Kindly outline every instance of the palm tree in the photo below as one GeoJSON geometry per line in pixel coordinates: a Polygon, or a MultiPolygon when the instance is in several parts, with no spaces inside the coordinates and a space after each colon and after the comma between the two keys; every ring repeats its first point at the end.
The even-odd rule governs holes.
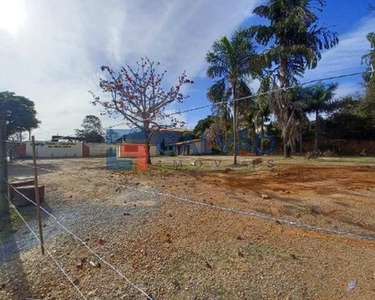
{"type": "Polygon", "coordinates": [[[228,90],[221,80],[216,81],[208,90],[206,95],[209,100],[214,104],[215,104],[212,108],[212,114],[220,118],[225,127],[225,130],[228,131],[229,124],[230,118],[230,109],[229,102],[231,95],[231,90],[228,90]]]}
{"type": "Polygon", "coordinates": [[[310,87],[295,87],[288,92],[288,95],[294,108],[293,126],[291,126],[292,133],[291,136],[293,136],[295,140],[299,140],[299,152],[302,153],[303,145],[303,130],[309,126],[310,122],[307,116],[308,113],[307,100],[310,99],[311,91],[310,87]]]}
{"type": "MultiPolygon", "coordinates": [[[[262,93],[269,91],[269,87],[266,80],[261,80],[261,85],[256,96],[251,98],[244,101],[239,102],[239,111],[242,118],[248,125],[251,130],[252,141],[252,145],[256,144],[255,143],[256,130],[260,125],[261,131],[261,135],[264,136],[264,124],[268,119],[270,113],[269,108],[269,97],[262,93]]],[[[263,142],[261,142],[261,147],[263,150],[263,142]]],[[[255,147],[253,147],[253,153],[255,153],[255,147]]]]}
{"type": "Polygon", "coordinates": [[[364,75],[366,91],[363,99],[361,102],[360,108],[361,114],[367,118],[367,123],[366,127],[370,128],[375,126],[375,74],[369,73],[370,71],[374,72],[375,64],[375,32],[367,34],[367,38],[371,45],[371,50],[367,54],[362,57],[363,61],[368,65],[367,71],[364,75]]]}
{"type": "MultiPolygon", "coordinates": [[[[267,95],[265,95],[262,93],[269,92],[271,88],[271,81],[264,76],[263,77],[260,84],[258,96],[256,101],[255,110],[255,118],[254,122],[258,125],[259,123],[261,127],[261,134],[263,137],[265,132],[264,129],[264,123],[269,120],[270,110],[269,101],[270,97],[267,95]]],[[[261,140],[261,148],[263,151],[263,140],[261,140]]]]}
{"type": "MultiPolygon", "coordinates": [[[[334,46],[338,43],[338,37],[336,33],[329,31],[327,27],[321,27],[318,23],[318,18],[314,11],[314,4],[316,4],[317,9],[321,11],[325,5],[325,0],[269,0],[267,4],[257,7],[254,11],[255,14],[269,20],[269,25],[263,25],[253,26],[249,28],[249,34],[254,37],[258,43],[267,46],[272,45],[260,56],[263,62],[271,72],[275,74],[276,83],[279,88],[287,88],[293,84],[299,83],[297,78],[303,75],[306,69],[312,69],[316,67],[321,57],[321,50],[330,48],[334,46]]],[[[284,142],[284,157],[290,157],[292,139],[292,126],[294,114],[294,108],[285,90],[281,90],[275,97],[270,97],[275,100],[270,103],[270,108],[277,118],[281,128],[284,142]]]]}
{"type": "Polygon", "coordinates": [[[375,32],[374,32],[367,34],[367,39],[369,42],[371,46],[371,50],[366,54],[362,56],[362,62],[366,64],[368,67],[365,74],[364,75],[364,79],[367,83],[373,78],[373,74],[370,73],[371,71],[374,72],[375,64],[375,32]]]}
{"type": "MultiPolygon", "coordinates": [[[[238,102],[238,112],[239,118],[241,125],[246,125],[251,131],[252,146],[254,144],[255,138],[256,124],[255,119],[256,121],[257,105],[256,96],[254,96],[238,102]]],[[[249,86],[245,82],[241,82],[238,91],[238,97],[241,98],[251,96],[252,92],[249,86]]],[[[255,147],[253,147],[253,151],[255,151],[255,147]]]]}
{"type": "MultiPolygon", "coordinates": [[[[230,39],[224,36],[219,40],[215,41],[211,49],[206,55],[206,60],[209,64],[207,71],[207,76],[211,78],[218,78],[214,85],[208,90],[208,95],[218,95],[218,91],[220,91],[224,98],[228,97],[228,101],[230,97],[234,100],[238,98],[240,86],[246,83],[250,76],[255,76],[258,71],[251,71],[255,68],[249,68],[249,63],[255,60],[256,55],[252,41],[247,37],[243,31],[236,31],[230,39]]],[[[237,100],[233,102],[233,135],[234,149],[235,149],[237,141],[238,105],[237,100]]],[[[234,151],[234,164],[237,164],[237,153],[234,151]]],[[[210,96],[209,99],[213,100],[210,96]]]]}
{"type": "Polygon", "coordinates": [[[310,113],[315,113],[315,133],[314,148],[313,150],[316,155],[319,147],[320,127],[320,115],[318,115],[322,112],[328,112],[333,109],[332,100],[334,98],[336,89],[337,89],[338,85],[337,83],[332,83],[328,85],[324,85],[323,83],[319,83],[309,88],[308,96],[308,100],[306,104],[306,111],[310,113]]]}

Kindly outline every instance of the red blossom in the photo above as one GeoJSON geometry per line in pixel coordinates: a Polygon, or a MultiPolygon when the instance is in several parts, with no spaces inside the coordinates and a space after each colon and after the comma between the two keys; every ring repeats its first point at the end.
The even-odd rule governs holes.
{"type": "MultiPolygon", "coordinates": [[[[128,65],[123,65],[118,73],[106,66],[101,67],[102,71],[107,73],[108,80],[100,79],[100,86],[103,92],[108,94],[113,98],[111,103],[94,98],[94,102],[103,106],[109,115],[113,115],[118,114],[123,115],[126,120],[135,120],[129,121],[129,125],[140,128],[148,132],[153,129],[151,127],[143,128],[145,118],[151,122],[145,122],[150,126],[161,127],[160,121],[167,118],[171,120],[171,116],[165,113],[166,107],[174,102],[181,103],[186,97],[180,92],[183,85],[193,83],[193,81],[188,79],[185,73],[178,77],[177,84],[165,90],[162,89],[164,76],[166,72],[157,73],[156,67],[160,63],[153,62],[147,58],[142,58],[141,62],[137,63],[137,69],[133,69],[128,65]]],[[[176,126],[182,123],[172,119],[170,125],[164,127],[176,126]]]]}

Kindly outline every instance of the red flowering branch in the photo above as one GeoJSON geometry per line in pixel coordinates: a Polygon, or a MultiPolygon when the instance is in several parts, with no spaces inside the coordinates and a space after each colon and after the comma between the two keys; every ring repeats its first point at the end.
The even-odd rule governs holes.
{"type": "Polygon", "coordinates": [[[116,72],[107,66],[102,66],[101,70],[106,73],[106,78],[101,78],[99,84],[104,94],[110,95],[109,100],[104,100],[90,92],[94,99],[91,104],[103,106],[104,110],[103,114],[111,116],[118,115],[122,115],[126,123],[132,127],[136,127],[145,132],[147,141],[145,142],[148,144],[154,130],[163,127],[175,127],[184,124],[175,118],[171,118],[165,111],[166,107],[173,103],[181,103],[188,97],[183,95],[181,90],[184,85],[193,83],[193,81],[189,80],[184,72],[179,76],[177,84],[165,90],[163,86],[163,80],[167,71],[158,74],[156,68],[161,64],[158,62],[153,62],[146,57],[142,57],[140,62],[137,62],[137,70],[128,65],[121,67],[120,71],[116,72]],[[170,120],[170,125],[161,125],[166,123],[165,120],[170,120]]]}

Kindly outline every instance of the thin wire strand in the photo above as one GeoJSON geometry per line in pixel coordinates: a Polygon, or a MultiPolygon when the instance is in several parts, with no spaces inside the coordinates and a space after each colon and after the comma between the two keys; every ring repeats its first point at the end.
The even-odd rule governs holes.
{"type": "MultiPolygon", "coordinates": [[[[77,291],[83,299],[87,300],[87,299],[67,273],[64,269],[54,257],[47,248],[45,250],[50,258],[52,259],[60,270],[65,276],[72,285],[77,291]]],[[[11,206],[22,220],[34,236],[38,241],[39,243],[41,242],[38,236],[37,235],[30,226],[20,213],[15,206],[11,201],[7,195],[6,196],[11,206]]]]}
{"type": "Polygon", "coordinates": [[[260,218],[268,220],[298,228],[311,230],[324,232],[326,233],[358,238],[360,239],[373,240],[375,241],[375,236],[357,234],[350,232],[341,231],[317,226],[302,224],[294,221],[290,221],[283,219],[272,217],[268,215],[249,211],[245,211],[236,209],[230,207],[226,207],[220,206],[213,204],[209,204],[198,201],[192,200],[188,198],[176,196],[176,195],[166,193],[156,192],[145,190],[133,187],[123,186],[125,185],[114,184],[121,187],[128,188],[150,194],[154,195],[163,196],[171,198],[192,204],[199,205],[205,207],[213,208],[219,210],[235,213],[260,218]]]}
{"type": "Polygon", "coordinates": [[[4,140],[0,140],[0,142],[3,142],[11,144],[20,144],[26,142],[24,141],[20,142],[14,141],[4,140]]]}
{"type": "MultiPolygon", "coordinates": [[[[95,256],[114,271],[130,285],[141,293],[145,296],[150,300],[153,300],[151,296],[150,296],[143,290],[135,284],[120,271],[113,266],[113,265],[109,263],[105,260],[88,246],[85,242],[66,227],[52,214],[45,209],[41,205],[40,209],[42,210],[48,215],[53,218],[58,225],[71,235],[85,246],[89,252],[93,254],[95,256]]],[[[37,204],[10,184],[8,186],[25,199],[34,205],[36,205],[37,204]]]]}
{"type": "MultiPolygon", "coordinates": [[[[299,228],[308,230],[324,232],[325,233],[356,238],[361,239],[375,241],[375,236],[358,234],[355,233],[338,230],[306,224],[302,224],[294,221],[290,221],[283,219],[273,217],[268,215],[255,212],[249,211],[240,210],[229,207],[225,207],[213,204],[209,204],[194,200],[188,198],[166,193],[151,191],[129,186],[122,185],[117,183],[107,182],[108,184],[123,188],[130,189],[157,196],[167,197],[178,200],[183,202],[224,211],[243,215],[247,215],[253,217],[260,218],[278,223],[287,225],[291,227],[299,228]]],[[[75,178],[82,179],[93,182],[98,182],[91,179],[85,178],[71,174],[68,174],[61,171],[54,171],[44,168],[37,167],[39,169],[57,173],[64,175],[69,175],[75,178]]],[[[26,164],[15,162],[17,164],[23,165],[30,168],[34,168],[34,166],[30,166],[26,164]]],[[[29,200],[30,201],[35,204],[33,201],[29,200]]]]}
{"type": "MultiPolygon", "coordinates": [[[[195,111],[215,106],[219,105],[228,104],[253,98],[261,96],[269,95],[281,91],[285,91],[296,88],[296,87],[300,87],[308,85],[315,83],[326,81],[337,79],[341,79],[365,74],[369,74],[373,75],[375,71],[371,70],[372,71],[358,72],[352,73],[334,76],[317,79],[309,81],[299,84],[293,85],[289,87],[283,87],[271,90],[266,92],[256,93],[256,94],[239,98],[204,105],[181,111],[177,111],[170,114],[166,115],[166,117],[170,117],[176,115],[181,115],[182,113],[186,113],[195,111]]],[[[115,127],[128,124],[124,122],[104,128],[105,129],[111,129],[115,127]]],[[[148,120],[147,118],[143,120],[148,120]]]]}

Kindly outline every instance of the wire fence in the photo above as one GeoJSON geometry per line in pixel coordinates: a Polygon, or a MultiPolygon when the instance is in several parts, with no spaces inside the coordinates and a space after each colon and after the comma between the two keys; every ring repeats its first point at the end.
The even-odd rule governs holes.
{"type": "MultiPolygon", "coordinates": [[[[165,193],[147,190],[137,187],[110,182],[106,182],[106,183],[115,187],[129,189],[147,194],[153,197],[168,198],[182,202],[210,209],[213,209],[230,213],[248,216],[255,218],[259,218],[274,222],[277,224],[284,225],[304,230],[308,230],[341,236],[371,241],[375,241],[375,236],[360,234],[317,226],[314,225],[302,224],[298,222],[272,217],[272,216],[256,212],[236,209],[232,207],[226,207],[214,204],[210,204],[194,200],[169,193],[165,193]]],[[[79,242],[93,255],[128,283],[133,288],[148,299],[153,300],[153,298],[141,288],[126,276],[117,268],[107,261],[100,255],[91,248],[79,237],[59,221],[57,217],[41,206],[40,209],[51,218],[66,232],[79,242]]],[[[86,297],[64,269],[62,265],[55,258],[47,248],[46,253],[54,262],[70,283],[83,299],[87,299],[86,297]]],[[[56,171],[46,168],[37,166],[36,169],[47,171],[47,172],[70,176],[73,178],[83,179],[95,183],[99,183],[99,181],[84,177],[60,171],[56,171]]],[[[36,239],[40,243],[42,242],[39,238],[8,197],[7,197],[11,206],[19,216],[36,239]]],[[[35,202],[8,183],[8,187],[20,196],[35,206],[38,206],[35,202]]],[[[15,164],[35,169],[35,167],[21,162],[14,162],[15,164]]],[[[104,184],[101,180],[100,184],[104,184]]]]}
{"type": "MultiPolygon", "coordinates": [[[[77,240],[92,254],[111,269],[116,273],[123,279],[131,286],[145,296],[148,300],[153,300],[153,298],[147,294],[144,290],[134,283],[118,269],[108,262],[91,248],[80,238],[60,222],[56,217],[41,206],[40,209],[54,220],[60,227],[77,240]]],[[[12,186],[12,185],[8,183],[8,187],[18,194],[23,198],[35,206],[38,206],[35,202],[12,186]]],[[[38,237],[38,241],[40,242],[40,240],[38,237]]]]}
{"type": "MultiPolygon", "coordinates": [[[[45,249],[45,250],[47,254],[53,261],[57,266],[59,269],[68,280],[72,286],[76,289],[79,294],[83,299],[87,300],[87,299],[65,270],[51,253],[48,249],[45,249]]],[[[22,221],[23,221],[34,237],[40,244],[42,242],[41,241],[38,236],[33,230],[31,227],[22,215],[17,209],[15,205],[13,204],[8,196],[6,196],[7,199],[11,208],[15,211],[22,221]]]]}
{"type": "MultiPolygon", "coordinates": [[[[375,236],[359,234],[340,230],[333,229],[291,221],[252,211],[247,211],[213,204],[209,204],[199,201],[169,193],[165,193],[147,190],[129,185],[125,185],[111,182],[106,182],[118,188],[129,189],[148,194],[154,197],[165,197],[182,202],[206,208],[263,219],[288,226],[305,230],[310,230],[330,234],[366,240],[375,241],[375,236]]],[[[365,74],[363,72],[347,74],[313,80],[289,87],[285,87],[274,89],[270,91],[249,96],[196,107],[181,111],[177,111],[167,115],[168,117],[185,113],[191,112],[218,105],[228,104],[237,101],[241,101],[261,96],[268,95],[281,91],[285,91],[319,82],[356,76],[365,74]]],[[[72,236],[78,241],[93,255],[123,279],[133,288],[148,299],[151,300],[154,299],[141,288],[126,276],[117,268],[108,262],[91,248],[79,237],[64,225],[52,214],[42,207],[39,208],[49,216],[65,231],[72,236]]],[[[50,257],[70,283],[77,291],[81,298],[87,299],[65,270],[47,248],[45,253],[50,257]]],[[[41,243],[40,239],[27,222],[8,196],[7,197],[10,205],[25,224],[37,241],[41,243]]],[[[74,178],[83,179],[93,182],[100,182],[85,178],[64,172],[41,167],[36,167],[38,169],[49,172],[53,172],[71,176],[74,178]]],[[[8,183],[8,186],[25,199],[36,206],[37,204],[32,200],[8,183]]],[[[35,167],[24,163],[16,162],[14,163],[34,169],[35,167]]],[[[120,123],[104,129],[110,129],[126,123],[120,123]]],[[[0,141],[10,144],[17,144],[17,142],[9,141],[0,141]]],[[[374,70],[367,72],[373,76],[374,70]]]]}
{"type": "MultiPolygon", "coordinates": [[[[146,190],[136,187],[111,182],[107,182],[107,183],[116,187],[121,187],[126,189],[130,189],[151,195],[152,196],[166,197],[186,203],[197,205],[208,208],[238,214],[259,218],[275,222],[278,224],[283,224],[288,226],[302,229],[315,231],[342,236],[366,240],[375,241],[375,236],[359,234],[350,232],[322,227],[313,225],[305,224],[300,223],[295,221],[291,221],[256,212],[243,210],[239,210],[231,207],[226,207],[213,204],[210,204],[190,199],[186,197],[182,197],[172,194],[146,190]]],[[[56,171],[49,169],[41,167],[37,167],[38,169],[43,170],[49,172],[53,172],[58,173],[62,175],[67,175],[78,179],[82,179],[96,183],[104,183],[101,181],[95,181],[91,179],[80,176],[75,175],[66,173],[61,171],[56,171]]],[[[35,167],[23,163],[15,162],[17,164],[25,166],[31,168],[35,167]]]]}

